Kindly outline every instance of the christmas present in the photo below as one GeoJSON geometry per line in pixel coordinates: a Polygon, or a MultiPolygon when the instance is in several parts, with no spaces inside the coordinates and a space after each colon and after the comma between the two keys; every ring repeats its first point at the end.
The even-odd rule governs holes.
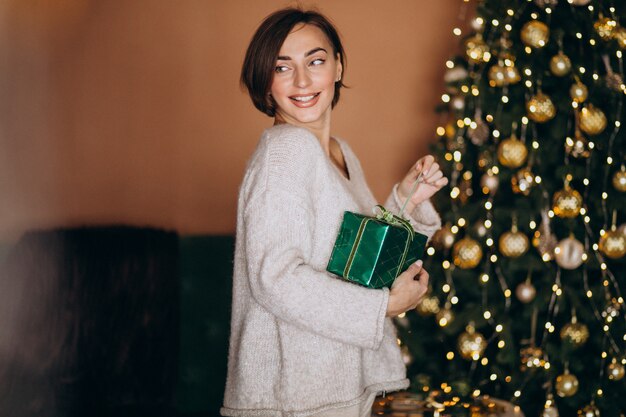
{"type": "Polygon", "coordinates": [[[355,283],[371,288],[389,287],[398,275],[423,256],[424,248],[427,240],[426,236],[415,231],[407,220],[393,214],[381,206],[376,206],[376,216],[372,217],[346,211],[327,267],[328,271],[355,283]]]}

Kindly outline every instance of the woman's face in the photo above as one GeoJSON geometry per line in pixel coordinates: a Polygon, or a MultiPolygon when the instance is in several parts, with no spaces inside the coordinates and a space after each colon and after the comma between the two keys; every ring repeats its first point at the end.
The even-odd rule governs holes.
{"type": "Polygon", "coordinates": [[[342,70],[338,56],[334,56],[332,45],[323,32],[317,26],[301,24],[294,27],[285,40],[279,52],[270,91],[277,106],[276,111],[276,119],[282,122],[286,122],[297,126],[319,128],[324,123],[330,121],[331,106],[335,91],[335,82],[340,79],[342,70]]]}

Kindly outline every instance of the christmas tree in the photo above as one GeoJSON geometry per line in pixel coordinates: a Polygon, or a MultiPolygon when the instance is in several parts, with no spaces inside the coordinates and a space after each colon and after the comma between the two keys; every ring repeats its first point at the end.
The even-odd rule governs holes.
{"type": "Polygon", "coordinates": [[[513,402],[527,417],[618,416],[626,414],[625,354],[626,336],[626,309],[622,291],[626,289],[626,160],[626,120],[623,54],[626,50],[626,3],[622,0],[486,0],[479,2],[466,34],[456,27],[461,53],[446,63],[445,88],[440,108],[442,121],[434,151],[451,182],[436,201],[445,226],[433,237],[425,265],[431,276],[431,290],[417,310],[397,318],[399,336],[414,391],[443,398],[450,411],[469,416],[471,399],[487,395],[513,402]]]}

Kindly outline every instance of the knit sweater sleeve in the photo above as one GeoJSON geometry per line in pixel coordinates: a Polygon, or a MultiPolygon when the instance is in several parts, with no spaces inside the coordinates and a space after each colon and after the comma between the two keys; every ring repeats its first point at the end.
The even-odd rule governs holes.
{"type": "Polygon", "coordinates": [[[252,296],[259,304],[278,319],[320,336],[368,349],[378,349],[383,338],[383,328],[389,294],[388,289],[374,290],[365,288],[333,278],[323,270],[315,267],[307,262],[309,255],[313,250],[313,226],[321,220],[315,218],[312,202],[315,198],[314,175],[316,156],[321,150],[318,144],[299,138],[299,144],[288,140],[273,140],[279,146],[271,146],[259,163],[258,179],[246,205],[243,217],[248,279],[252,296]]]}
{"type": "MultiPolygon", "coordinates": [[[[412,213],[406,213],[405,217],[411,222],[416,231],[426,235],[430,239],[435,232],[441,228],[441,219],[430,199],[417,205],[412,213]]],[[[386,201],[385,206],[386,208],[394,213],[398,213],[405,201],[400,201],[397,190],[399,185],[397,183],[393,188],[391,193],[386,201]]]]}

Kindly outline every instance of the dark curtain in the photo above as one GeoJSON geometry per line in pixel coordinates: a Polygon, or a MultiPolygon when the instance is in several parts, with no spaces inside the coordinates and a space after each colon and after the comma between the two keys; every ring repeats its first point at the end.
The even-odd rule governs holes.
{"type": "Polygon", "coordinates": [[[175,232],[127,227],[100,227],[65,230],[38,231],[25,234],[10,252],[0,268],[0,416],[47,416],[55,417],[112,415],[169,415],[177,372],[179,307],[178,260],[178,240],[175,232]]]}

